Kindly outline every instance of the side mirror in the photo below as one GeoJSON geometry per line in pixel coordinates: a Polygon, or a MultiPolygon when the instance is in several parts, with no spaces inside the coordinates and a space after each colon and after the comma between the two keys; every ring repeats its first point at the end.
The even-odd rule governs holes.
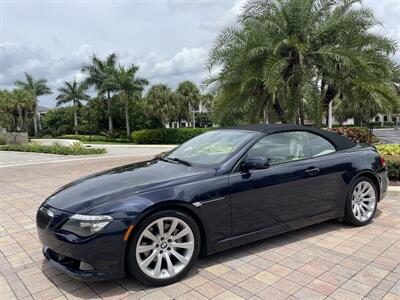
{"type": "Polygon", "coordinates": [[[254,170],[265,169],[269,167],[269,163],[267,159],[264,157],[249,157],[251,158],[246,158],[244,162],[241,165],[241,169],[244,171],[254,170]]]}

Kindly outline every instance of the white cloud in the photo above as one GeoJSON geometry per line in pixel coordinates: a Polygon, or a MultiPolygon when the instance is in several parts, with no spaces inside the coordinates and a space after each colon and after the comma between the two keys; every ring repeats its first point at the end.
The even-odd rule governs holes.
{"type": "MultiPolygon", "coordinates": [[[[31,74],[36,78],[45,78],[55,94],[64,81],[75,80],[82,81],[85,75],[81,73],[81,68],[83,64],[89,62],[90,58],[94,51],[90,45],[84,44],[74,51],[69,55],[55,57],[51,57],[44,49],[35,49],[25,45],[9,43],[0,44],[0,49],[6,49],[0,53],[0,62],[2,66],[0,70],[0,76],[1,88],[12,88],[16,80],[23,79],[25,71],[31,74]]],[[[204,48],[190,48],[184,47],[175,54],[169,57],[154,52],[144,55],[124,53],[119,56],[121,65],[137,64],[140,67],[138,75],[149,80],[152,84],[157,83],[165,83],[175,88],[178,83],[184,80],[192,80],[198,83],[205,79],[206,74],[204,65],[207,55],[207,50],[204,48]]],[[[53,96],[44,97],[44,105],[50,106],[54,106],[53,96]]],[[[97,53],[100,57],[104,57],[111,52],[105,53],[97,53]]]]}
{"type": "Polygon", "coordinates": [[[182,75],[188,73],[198,72],[204,69],[204,63],[206,59],[207,55],[207,50],[203,48],[188,48],[184,47],[182,50],[177,53],[171,58],[162,60],[154,64],[150,72],[149,76],[154,77],[173,76],[182,75]]]}
{"type": "Polygon", "coordinates": [[[237,21],[237,19],[240,14],[244,4],[247,3],[247,0],[236,0],[231,8],[224,13],[218,18],[214,20],[209,20],[204,22],[200,24],[200,28],[205,30],[214,31],[219,30],[226,27],[234,25],[237,21]]]}

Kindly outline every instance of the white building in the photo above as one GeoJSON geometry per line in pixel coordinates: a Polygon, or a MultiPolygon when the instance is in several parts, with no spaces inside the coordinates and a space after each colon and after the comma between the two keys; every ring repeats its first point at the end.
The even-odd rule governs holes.
{"type": "Polygon", "coordinates": [[[204,113],[208,114],[209,112],[207,108],[200,102],[198,109],[195,108],[191,106],[190,105],[189,110],[191,115],[191,119],[189,120],[181,120],[181,122],[176,121],[172,121],[165,124],[166,128],[182,128],[193,127],[197,127],[196,115],[200,113],[204,113]]]}

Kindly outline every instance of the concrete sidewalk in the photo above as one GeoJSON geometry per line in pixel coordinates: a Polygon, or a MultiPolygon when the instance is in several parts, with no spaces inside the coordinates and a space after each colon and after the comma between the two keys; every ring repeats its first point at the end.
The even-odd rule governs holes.
{"type": "Polygon", "coordinates": [[[97,144],[92,144],[92,148],[104,148],[107,150],[107,154],[95,155],[61,155],[27,152],[0,151],[0,168],[12,167],[26,165],[33,165],[56,162],[57,163],[62,163],[74,160],[81,161],[99,159],[107,159],[115,157],[129,157],[134,158],[153,157],[163,152],[169,151],[175,147],[170,145],[119,145],[97,144]]]}

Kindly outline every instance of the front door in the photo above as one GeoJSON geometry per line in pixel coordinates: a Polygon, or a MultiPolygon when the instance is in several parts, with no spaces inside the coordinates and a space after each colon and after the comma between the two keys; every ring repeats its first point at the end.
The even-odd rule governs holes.
{"type": "Polygon", "coordinates": [[[252,147],[242,160],[251,157],[265,157],[269,162],[269,167],[265,169],[242,171],[238,166],[229,177],[230,185],[232,217],[232,234],[236,235],[270,227],[315,214],[322,187],[322,181],[319,175],[320,166],[316,159],[312,159],[312,152],[307,133],[299,131],[271,134],[263,138],[252,147]]]}

